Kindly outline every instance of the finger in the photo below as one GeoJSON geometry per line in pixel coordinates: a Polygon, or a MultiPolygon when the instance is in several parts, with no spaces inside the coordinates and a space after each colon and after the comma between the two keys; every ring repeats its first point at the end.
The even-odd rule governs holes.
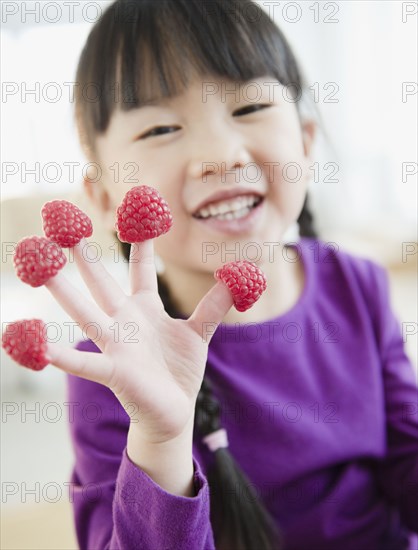
{"type": "Polygon", "coordinates": [[[130,271],[130,278],[131,290],[133,295],[143,291],[149,291],[158,293],[158,288],[157,275],[154,257],[154,243],[152,238],[141,243],[133,243],[131,246],[130,259],[130,263],[129,267],[130,271]]]}
{"type": "Polygon", "coordinates": [[[76,322],[89,338],[95,342],[100,349],[104,348],[105,342],[111,338],[110,328],[112,321],[107,315],[98,308],[98,306],[89,300],[77,289],[71,285],[62,272],[60,272],[44,284],[54,297],[71,318],[76,322]]]}
{"type": "Polygon", "coordinates": [[[92,262],[88,260],[84,252],[89,243],[86,239],[82,239],[74,248],[74,255],[79,271],[89,290],[99,306],[110,316],[114,314],[126,300],[126,295],[114,279],[105,268],[101,261],[92,262]]]}
{"type": "Polygon", "coordinates": [[[53,365],[70,374],[108,386],[111,379],[113,370],[110,361],[103,354],[95,352],[86,352],[64,347],[60,345],[48,343],[46,355],[47,360],[53,365]]]}
{"type": "Polygon", "coordinates": [[[233,300],[231,293],[224,283],[218,281],[201,300],[196,307],[192,315],[189,317],[188,322],[192,327],[202,338],[206,342],[210,342],[216,329],[232,306],[233,300]]]}

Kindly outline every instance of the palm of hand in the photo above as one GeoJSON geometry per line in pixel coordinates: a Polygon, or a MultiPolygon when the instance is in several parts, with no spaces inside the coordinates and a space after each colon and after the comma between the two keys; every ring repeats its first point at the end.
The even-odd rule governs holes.
{"type": "Polygon", "coordinates": [[[96,302],[90,302],[60,273],[47,282],[46,286],[67,312],[99,347],[101,354],[64,349],[54,344],[48,344],[48,353],[51,363],[67,372],[105,385],[111,389],[130,416],[132,422],[139,422],[143,435],[150,442],[159,442],[176,437],[182,431],[193,416],[196,400],[204,375],[210,337],[206,337],[206,326],[217,327],[234,302],[227,288],[218,281],[202,299],[189,319],[173,319],[165,311],[159,295],[153,252],[153,240],[132,244],[130,267],[131,295],[126,295],[100,262],[91,263],[86,260],[81,252],[83,241],[74,248],[74,255],[81,274],[96,302]]]}

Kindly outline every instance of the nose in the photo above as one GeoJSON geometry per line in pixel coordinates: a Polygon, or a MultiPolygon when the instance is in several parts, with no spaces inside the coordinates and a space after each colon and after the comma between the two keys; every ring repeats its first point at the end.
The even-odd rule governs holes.
{"type": "MultiPolygon", "coordinates": [[[[195,137],[193,145],[189,149],[190,158],[188,167],[189,177],[194,180],[205,182],[210,178],[217,181],[226,182],[227,177],[233,184],[234,180],[233,169],[242,169],[251,159],[250,155],[241,137],[227,128],[220,130],[211,132],[205,127],[203,139],[198,139],[195,137]]],[[[240,183],[240,176],[236,173],[236,183],[240,183]]]]}

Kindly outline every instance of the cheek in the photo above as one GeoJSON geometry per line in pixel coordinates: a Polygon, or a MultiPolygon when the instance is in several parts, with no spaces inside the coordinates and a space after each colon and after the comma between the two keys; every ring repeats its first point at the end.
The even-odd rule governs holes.
{"type": "Polygon", "coordinates": [[[175,220],[182,215],[183,210],[180,184],[181,180],[175,166],[166,159],[162,159],[160,154],[160,161],[150,166],[148,162],[141,172],[140,182],[135,185],[146,185],[156,189],[167,203],[175,220]]]}
{"type": "Polygon", "coordinates": [[[283,111],[274,113],[267,125],[264,126],[257,136],[258,149],[265,158],[272,163],[280,164],[281,168],[291,163],[295,163],[302,164],[305,159],[301,126],[295,108],[288,107],[283,111]]]}
{"type": "Polygon", "coordinates": [[[290,219],[298,215],[303,205],[307,190],[307,179],[299,169],[298,167],[292,167],[292,170],[289,169],[288,174],[289,181],[283,179],[273,187],[273,200],[278,206],[283,214],[290,219]]]}
{"type": "Polygon", "coordinates": [[[269,192],[271,199],[272,207],[277,210],[282,218],[291,221],[297,218],[302,208],[306,195],[310,174],[309,166],[304,156],[298,157],[284,151],[279,160],[275,161],[275,165],[270,167],[269,188],[269,192]]]}
{"type": "Polygon", "coordinates": [[[156,250],[160,255],[178,259],[180,256],[187,255],[190,239],[193,235],[191,234],[190,225],[191,221],[187,219],[185,214],[178,205],[177,208],[173,203],[169,203],[171,212],[173,219],[173,223],[168,233],[164,234],[154,241],[154,245],[156,250]]]}
{"type": "Polygon", "coordinates": [[[306,193],[307,186],[311,173],[308,160],[304,154],[303,148],[299,147],[298,136],[293,136],[293,138],[285,139],[280,135],[272,144],[270,143],[263,159],[263,163],[266,180],[272,193],[279,196],[293,198],[297,201],[299,196],[306,193]]]}
{"type": "Polygon", "coordinates": [[[175,184],[173,180],[173,174],[167,170],[167,175],[157,169],[148,171],[142,170],[138,173],[130,178],[127,177],[118,183],[111,183],[111,185],[107,185],[108,192],[111,198],[112,204],[116,207],[121,204],[127,192],[133,188],[138,186],[145,185],[156,189],[168,204],[173,215],[178,217],[181,211],[181,200],[178,193],[175,188],[175,184]]]}

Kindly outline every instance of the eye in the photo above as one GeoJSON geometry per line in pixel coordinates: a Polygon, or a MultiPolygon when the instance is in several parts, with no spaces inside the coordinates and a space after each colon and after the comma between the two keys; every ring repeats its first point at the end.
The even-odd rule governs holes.
{"type": "Polygon", "coordinates": [[[271,106],[270,104],[253,104],[255,105],[250,105],[238,110],[234,113],[234,116],[239,116],[255,112],[271,106]]]}
{"type": "Polygon", "coordinates": [[[170,127],[166,126],[159,126],[161,127],[156,127],[152,129],[148,132],[137,138],[138,139],[145,139],[149,137],[153,137],[170,133],[174,130],[179,128],[174,126],[170,127]],[[160,130],[170,130],[172,131],[167,132],[163,132],[160,130]]]}

